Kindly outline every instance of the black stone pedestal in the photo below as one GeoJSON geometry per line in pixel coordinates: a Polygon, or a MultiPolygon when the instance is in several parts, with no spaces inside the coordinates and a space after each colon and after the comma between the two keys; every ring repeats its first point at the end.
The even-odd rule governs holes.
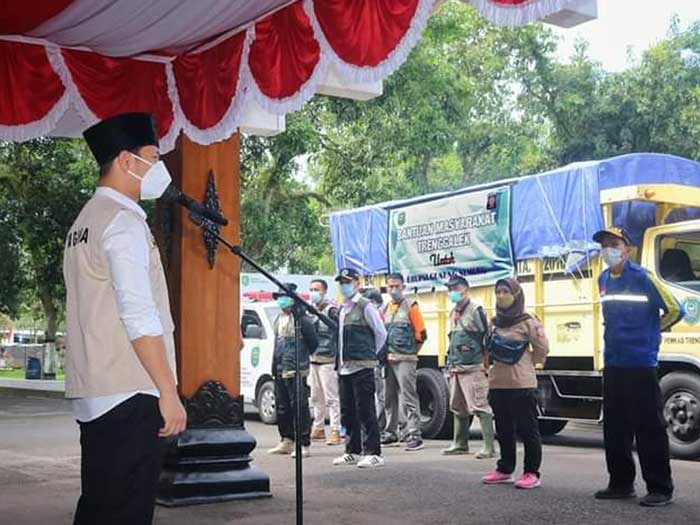
{"type": "Polygon", "coordinates": [[[162,472],[159,481],[157,503],[166,506],[179,506],[226,501],[236,499],[271,497],[269,478],[265,473],[250,464],[252,460],[250,453],[256,446],[256,439],[245,430],[243,422],[243,397],[232,398],[222,383],[213,381],[204,384],[192,398],[184,402],[188,417],[188,426],[185,432],[169,443],[162,472]]]}

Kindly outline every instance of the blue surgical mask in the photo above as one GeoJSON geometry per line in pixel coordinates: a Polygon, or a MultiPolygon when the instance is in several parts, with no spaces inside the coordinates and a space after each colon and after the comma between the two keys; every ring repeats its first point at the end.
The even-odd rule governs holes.
{"type": "Polygon", "coordinates": [[[354,287],[352,283],[344,283],[340,285],[340,292],[345,298],[349,298],[353,296],[355,292],[355,291],[354,287]]]}
{"type": "Polygon", "coordinates": [[[310,292],[310,299],[313,304],[319,304],[322,300],[324,295],[320,292],[314,290],[310,292]]]}
{"type": "Polygon", "coordinates": [[[622,251],[619,249],[610,247],[606,247],[601,250],[601,254],[604,261],[608,267],[614,267],[618,265],[623,259],[622,251]]]}
{"type": "Polygon", "coordinates": [[[279,308],[284,310],[290,308],[293,304],[293,299],[290,297],[286,296],[282,296],[277,298],[276,302],[279,308]]]}
{"type": "Polygon", "coordinates": [[[454,290],[449,292],[449,298],[452,303],[459,303],[462,299],[462,293],[458,291],[454,290]]]}
{"type": "Polygon", "coordinates": [[[393,288],[389,290],[390,297],[391,295],[392,300],[397,301],[401,299],[403,295],[403,291],[399,288],[393,288]]]}

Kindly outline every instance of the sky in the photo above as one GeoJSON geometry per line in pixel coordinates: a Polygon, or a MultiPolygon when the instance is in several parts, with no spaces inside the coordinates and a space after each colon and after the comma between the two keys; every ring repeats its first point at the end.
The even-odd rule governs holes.
{"type": "Polygon", "coordinates": [[[681,29],[687,28],[691,23],[700,19],[700,0],[597,0],[599,18],[570,29],[555,28],[555,32],[562,38],[557,55],[561,61],[567,61],[571,55],[577,38],[582,38],[590,42],[589,54],[592,58],[602,63],[604,68],[609,71],[621,71],[628,65],[627,50],[631,48],[635,56],[639,57],[643,51],[666,36],[672,15],[676,14],[680,17],[681,29]]]}

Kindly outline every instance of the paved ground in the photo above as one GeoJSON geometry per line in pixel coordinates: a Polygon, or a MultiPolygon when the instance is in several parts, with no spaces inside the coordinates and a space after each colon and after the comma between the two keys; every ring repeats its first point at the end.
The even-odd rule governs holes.
{"type": "MultiPolygon", "coordinates": [[[[673,466],[677,489],[676,504],[664,509],[642,509],[634,501],[614,502],[596,502],[590,494],[605,481],[601,433],[597,427],[575,426],[546,442],[544,453],[543,488],[525,493],[506,486],[488,487],[479,484],[479,478],[493,464],[471,458],[444,458],[438,454],[445,442],[428,440],[426,449],[417,453],[406,453],[396,449],[386,449],[386,468],[368,472],[353,468],[331,467],[330,462],[340,449],[322,444],[312,446],[313,457],[305,461],[305,522],[311,524],[408,524],[441,523],[613,524],[700,523],[700,462],[674,461],[673,466]]],[[[0,394],[0,525],[46,525],[70,523],[79,488],[79,462],[78,433],[65,400],[40,397],[10,397],[0,394]]],[[[258,448],[254,451],[255,464],[271,476],[274,498],[177,509],[157,508],[155,523],[160,525],[239,524],[285,524],[294,522],[294,463],[290,458],[268,456],[264,450],[277,442],[276,430],[249,417],[246,428],[258,439],[258,448]]]]}

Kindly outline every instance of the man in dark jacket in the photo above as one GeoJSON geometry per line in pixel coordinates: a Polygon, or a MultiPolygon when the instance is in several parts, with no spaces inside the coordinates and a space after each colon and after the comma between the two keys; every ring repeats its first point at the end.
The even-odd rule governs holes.
{"type": "MultiPolygon", "coordinates": [[[[296,403],[300,402],[302,416],[301,431],[302,457],[308,457],[310,453],[310,416],[308,398],[307,378],[309,371],[309,355],[315,351],[318,345],[316,331],[312,319],[305,315],[301,315],[301,337],[299,343],[300,372],[302,376],[302,397],[297,401],[296,388],[296,357],[297,343],[295,335],[295,323],[293,311],[294,301],[286,292],[280,291],[273,294],[281,311],[274,324],[275,335],[272,374],[274,378],[277,421],[278,429],[281,439],[279,444],[267,452],[271,454],[294,454],[296,403]]],[[[294,292],[297,288],[294,283],[285,283],[286,288],[294,292]]]]}
{"type": "Polygon", "coordinates": [[[630,260],[632,240],[622,228],[612,226],[595,234],[593,239],[602,245],[601,256],[608,267],[599,277],[599,288],[605,327],[604,336],[603,415],[606,461],[610,477],[608,487],[595,493],[596,499],[617,499],[634,497],[635,469],[631,445],[636,442],[642,473],[649,493],[639,501],[642,506],[663,506],[672,502],[673,486],[669,457],[669,444],[663,412],[663,401],[657,378],[658,355],[662,331],[666,331],[683,318],[684,313],[679,303],[654,275],[630,260]]]}

